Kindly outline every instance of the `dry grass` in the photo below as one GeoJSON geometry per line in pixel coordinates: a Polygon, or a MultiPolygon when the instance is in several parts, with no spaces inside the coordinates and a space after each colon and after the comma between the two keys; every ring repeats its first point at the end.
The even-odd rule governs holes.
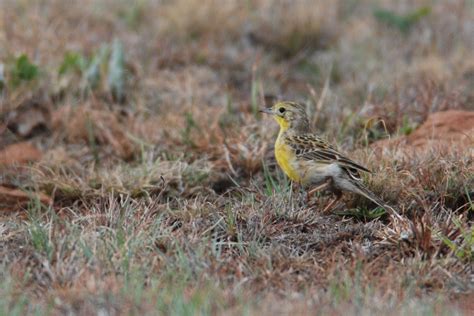
{"type": "Polygon", "coordinates": [[[0,62],[6,83],[0,91],[0,149],[26,139],[44,153],[40,160],[20,169],[2,168],[0,185],[50,195],[55,201],[47,206],[33,196],[26,208],[0,214],[0,314],[157,314],[327,313],[336,314],[438,314],[467,312],[474,287],[472,265],[474,259],[473,200],[474,176],[472,150],[429,151],[418,155],[397,155],[395,148],[378,155],[369,145],[376,140],[410,133],[433,112],[453,109],[474,110],[474,62],[472,48],[474,9],[472,1],[430,2],[315,1],[282,2],[264,1],[86,1],[0,1],[0,62]],[[400,212],[400,218],[387,214],[363,199],[348,195],[332,215],[319,214],[329,197],[320,193],[308,207],[303,197],[276,168],[271,149],[277,126],[256,112],[268,95],[306,103],[314,128],[376,172],[365,180],[371,188],[400,212]],[[404,31],[374,18],[373,9],[383,8],[402,15],[427,5],[432,11],[404,31]],[[22,53],[39,69],[30,79],[12,70],[22,53]],[[121,54],[115,43],[122,43],[124,60],[111,58],[121,54]],[[24,78],[12,84],[13,76],[24,78]]]}

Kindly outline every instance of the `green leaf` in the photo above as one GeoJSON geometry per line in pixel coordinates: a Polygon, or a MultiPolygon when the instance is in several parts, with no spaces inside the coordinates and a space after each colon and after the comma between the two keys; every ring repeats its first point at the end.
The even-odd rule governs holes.
{"type": "Polygon", "coordinates": [[[83,83],[85,87],[93,89],[97,88],[100,82],[101,78],[101,66],[106,56],[107,56],[108,50],[107,46],[102,46],[100,50],[92,59],[89,65],[86,69],[84,75],[83,83]]]}
{"type": "Polygon", "coordinates": [[[5,84],[4,69],[4,65],[0,63],[0,91],[4,88],[5,84]]]}
{"type": "Polygon", "coordinates": [[[412,124],[407,116],[404,116],[402,121],[402,125],[400,128],[400,130],[401,134],[406,135],[410,135],[413,131],[415,128],[416,127],[412,124]]]}
{"type": "Polygon", "coordinates": [[[181,135],[182,141],[186,145],[194,147],[195,145],[193,141],[192,142],[191,134],[193,130],[197,129],[197,124],[191,112],[186,112],[184,113],[185,117],[185,128],[181,131],[181,135]]]}
{"type": "Polygon", "coordinates": [[[115,98],[119,100],[123,100],[124,96],[125,69],[124,54],[123,46],[119,39],[115,39],[113,43],[110,57],[108,67],[108,76],[107,81],[109,90],[115,98]]]}
{"type": "Polygon", "coordinates": [[[387,24],[389,26],[396,28],[400,31],[405,34],[409,32],[413,25],[417,23],[420,19],[427,15],[431,12],[431,7],[423,7],[410,13],[404,15],[400,15],[388,10],[380,9],[374,10],[373,15],[379,22],[387,24]]]}
{"type": "Polygon", "coordinates": [[[385,209],[381,207],[378,207],[372,210],[364,208],[357,208],[349,209],[344,211],[334,212],[336,215],[343,216],[348,216],[356,218],[360,220],[370,220],[378,218],[386,214],[387,213],[385,209]]]}
{"type": "Polygon", "coordinates": [[[11,82],[13,86],[17,86],[23,81],[32,81],[38,77],[39,73],[39,68],[35,64],[31,63],[27,55],[23,54],[16,59],[13,67],[11,73],[11,82]]]}
{"type": "Polygon", "coordinates": [[[68,72],[74,71],[78,72],[83,70],[86,66],[86,60],[81,54],[73,52],[67,52],[64,56],[63,62],[62,63],[58,71],[59,75],[63,75],[68,72]]]}

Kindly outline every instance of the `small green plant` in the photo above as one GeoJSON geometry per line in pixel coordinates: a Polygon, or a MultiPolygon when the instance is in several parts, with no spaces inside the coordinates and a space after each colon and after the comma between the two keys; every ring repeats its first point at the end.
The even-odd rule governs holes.
{"type": "Polygon", "coordinates": [[[124,100],[125,92],[124,94],[125,76],[125,69],[124,52],[122,43],[116,38],[113,43],[111,48],[111,52],[108,65],[108,75],[107,80],[108,88],[113,97],[120,101],[124,100]]]}
{"type": "Polygon", "coordinates": [[[15,59],[14,64],[11,70],[10,76],[10,80],[11,84],[15,87],[19,85],[23,82],[29,82],[35,80],[39,75],[39,67],[30,61],[27,55],[23,54],[19,56],[19,57],[15,59]]]}
{"type": "Polygon", "coordinates": [[[288,178],[283,176],[281,172],[277,173],[276,179],[269,170],[267,165],[264,162],[263,165],[264,181],[264,191],[267,196],[271,196],[275,194],[280,194],[288,192],[292,189],[291,188],[288,178]]]}
{"type": "Polygon", "coordinates": [[[66,77],[66,75],[73,74],[79,76],[81,84],[79,88],[83,91],[101,89],[111,94],[114,99],[120,102],[124,100],[125,94],[125,85],[127,73],[125,67],[125,55],[123,45],[120,40],[116,39],[110,44],[105,44],[101,46],[99,50],[90,56],[85,56],[78,52],[69,52],[65,53],[63,60],[58,70],[59,77],[64,77],[68,78],[66,85],[77,83],[71,76],[66,77]]]}
{"type": "Polygon", "coordinates": [[[377,140],[384,139],[389,137],[389,133],[386,126],[384,121],[383,120],[375,119],[372,118],[365,122],[363,132],[365,145],[367,146],[371,143],[377,140]]]}
{"type": "Polygon", "coordinates": [[[404,135],[410,135],[413,131],[415,128],[416,127],[412,124],[407,116],[404,116],[402,122],[402,124],[399,130],[400,130],[400,133],[404,135]]]}
{"type": "Polygon", "coordinates": [[[406,34],[410,31],[412,27],[424,17],[428,15],[431,11],[431,7],[423,7],[407,14],[401,15],[395,13],[391,11],[382,9],[378,9],[374,10],[373,14],[376,19],[380,22],[397,29],[402,33],[406,34]]]}
{"type": "Polygon", "coordinates": [[[5,85],[4,69],[4,65],[0,63],[0,91],[3,90],[3,89],[5,85]]]}
{"type": "Polygon", "coordinates": [[[59,68],[58,73],[60,76],[70,72],[73,72],[82,73],[86,66],[88,61],[87,60],[84,56],[79,53],[73,52],[67,52],[64,56],[63,61],[60,67],[59,68]]]}
{"type": "Polygon", "coordinates": [[[32,195],[29,203],[28,204],[27,213],[29,221],[27,225],[27,231],[29,236],[29,240],[34,249],[41,255],[45,256],[48,260],[52,260],[54,249],[54,245],[51,239],[51,227],[53,224],[52,220],[48,222],[44,221],[43,217],[45,216],[45,212],[51,214],[54,219],[55,214],[49,209],[44,206],[41,202],[37,196],[32,195]]]}
{"type": "Polygon", "coordinates": [[[197,124],[194,118],[192,113],[188,112],[186,112],[185,114],[184,112],[185,118],[185,127],[181,132],[181,138],[183,143],[189,146],[194,147],[195,145],[191,137],[193,130],[197,130],[197,124]]]}
{"type": "Polygon", "coordinates": [[[28,230],[30,237],[31,242],[36,251],[46,255],[48,259],[51,258],[53,247],[48,237],[48,231],[47,227],[43,224],[37,221],[34,221],[30,223],[28,230]]]}
{"type": "Polygon", "coordinates": [[[99,52],[94,55],[88,63],[88,65],[84,71],[83,76],[83,87],[86,88],[94,89],[98,87],[100,83],[102,77],[101,70],[103,62],[105,61],[108,54],[108,46],[102,46],[99,51],[99,52]]]}
{"type": "Polygon", "coordinates": [[[346,211],[335,212],[336,215],[353,217],[357,219],[365,221],[369,221],[380,217],[386,214],[386,210],[382,207],[378,207],[374,209],[362,208],[357,208],[345,210],[346,211]]]}
{"type": "Polygon", "coordinates": [[[464,261],[473,262],[474,258],[474,227],[464,227],[461,222],[457,218],[453,218],[452,222],[457,229],[461,232],[459,240],[457,241],[449,239],[447,236],[441,235],[440,237],[444,244],[448,246],[454,254],[459,260],[464,261]]]}

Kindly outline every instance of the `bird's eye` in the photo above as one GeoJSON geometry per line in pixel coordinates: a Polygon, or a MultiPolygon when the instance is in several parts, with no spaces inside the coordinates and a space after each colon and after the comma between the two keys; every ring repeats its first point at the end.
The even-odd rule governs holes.
{"type": "Polygon", "coordinates": [[[286,110],[286,109],[282,107],[278,109],[280,110],[279,111],[280,113],[284,113],[286,110]]]}

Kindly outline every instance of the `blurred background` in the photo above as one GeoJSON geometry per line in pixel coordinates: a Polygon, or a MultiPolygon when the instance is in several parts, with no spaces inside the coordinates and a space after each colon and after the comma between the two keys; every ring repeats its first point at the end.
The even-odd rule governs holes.
{"type": "Polygon", "coordinates": [[[295,100],[307,104],[315,129],[344,142],[370,141],[411,130],[424,121],[429,113],[449,109],[474,109],[474,5],[472,1],[351,1],[198,1],[190,0],[168,1],[126,1],[88,0],[80,2],[68,1],[5,1],[1,1],[0,55],[0,114],[2,119],[0,147],[37,136],[43,150],[62,144],[90,143],[85,116],[103,127],[94,130],[96,141],[124,159],[133,159],[137,154],[137,139],[152,143],[193,144],[200,148],[201,135],[194,140],[193,128],[205,133],[215,124],[230,130],[242,130],[260,120],[257,110],[267,102],[277,99],[295,100]]]}

